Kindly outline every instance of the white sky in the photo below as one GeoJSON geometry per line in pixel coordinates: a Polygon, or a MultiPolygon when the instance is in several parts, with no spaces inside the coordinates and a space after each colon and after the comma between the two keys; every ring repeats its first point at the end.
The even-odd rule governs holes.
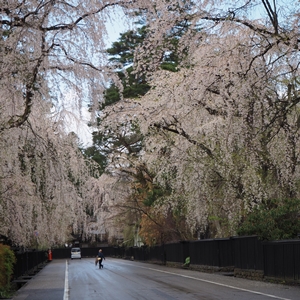
{"type": "Polygon", "coordinates": [[[78,97],[74,91],[68,91],[65,95],[61,101],[59,115],[59,117],[63,122],[67,132],[72,132],[76,133],[79,138],[81,142],[85,146],[92,146],[92,133],[93,129],[87,125],[90,119],[90,114],[87,107],[81,107],[81,109],[78,105],[78,97]]]}

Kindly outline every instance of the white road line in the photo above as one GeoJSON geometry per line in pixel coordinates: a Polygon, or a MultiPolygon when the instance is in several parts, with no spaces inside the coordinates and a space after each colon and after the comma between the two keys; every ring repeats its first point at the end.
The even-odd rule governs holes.
{"type": "Polygon", "coordinates": [[[66,259],[65,279],[64,291],[64,295],[63,300],[68,300],[69,298],[69,290],[68,275],[68,263],[66,259]]]}
{"type": "Polygon", "coordinates": [[[135,267],[137,267],[150,270],[167,274],[169,274],[182,277],[196,280],[212,284],[225,287],[232,289],[243,291],[254,294],[261,295],[272,298],[276,299],[285,300],[290,300],[292,299],[286,298],[284,298],[268,294],[262,293],[263,292],[258,292],[251,290],[240,288],[224,284],[211,281],[190,276],[179,274],[162,270],[151,268],[144,267],[135,265],[135,267]]]}

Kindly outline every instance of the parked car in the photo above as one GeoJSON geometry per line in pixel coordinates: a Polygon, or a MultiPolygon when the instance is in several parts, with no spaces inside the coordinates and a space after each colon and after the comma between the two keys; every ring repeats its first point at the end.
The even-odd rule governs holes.
{"type": "Polygon", "coordinates": [[[82,259],[81,258],[81,249],[79,248],[72,248],[71,251],[71,259],[76,258],[82,259]]]}

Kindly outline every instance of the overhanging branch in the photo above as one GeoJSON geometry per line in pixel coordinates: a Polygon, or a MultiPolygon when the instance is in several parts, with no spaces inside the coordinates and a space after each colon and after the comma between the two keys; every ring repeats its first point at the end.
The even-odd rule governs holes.
{"type": "Polygon", "coordinates": [[[209,157],[213,158],[213,154],[210,149],[203,144],[191,138],[191,136],[182,129],[180,131],[177,129],[171,128],[168,126],[156,123],[152,125],[159,129],[165,130],[179,135],[182,136],[188,140],[189,142],[198,147],[206,153],[209,157]]]}

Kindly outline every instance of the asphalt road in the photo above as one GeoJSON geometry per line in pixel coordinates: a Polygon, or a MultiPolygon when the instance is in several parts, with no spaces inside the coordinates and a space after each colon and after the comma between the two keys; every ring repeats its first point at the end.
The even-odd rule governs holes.
{"type": "Polygon", "coordinates": [[[138,262],[119,259],[107,258],[104,262],[104,268],[100,270],[95,266],[93,258],[84,258],[80,260],[53,260],[31,280],[17,292],[13,300],[92,300],[96,299],[107,300],[133,300],[160,300],[183,299],[224,300],[228,299],[255,300],[273,299],[300,300],[300,287],[295,287],[243,279],[217,274],[211,274],[138,262]]]}

